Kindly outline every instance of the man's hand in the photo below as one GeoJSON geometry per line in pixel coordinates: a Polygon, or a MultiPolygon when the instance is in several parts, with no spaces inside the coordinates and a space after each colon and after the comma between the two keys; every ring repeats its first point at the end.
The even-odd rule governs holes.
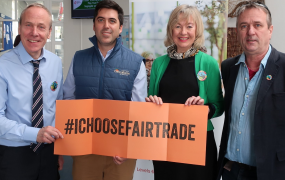
{"type": "Polygon", "coordinates": [[[59,165],[58,170],[62,170],[63,168],[64,160],[62,155],[59,155],[58,158],[58,167],[59,165]]]}
{"type": "Polygon", "coordinates": [[[118,156],[114,156],[113,159],[114,163],[118,165],[119,165],[126,161],[128,159],[126,158],[122,158],[118,156]]]}
{"type": "Polygon", "coordinates": [[[62,138],[63,138],[63,136],[60,131],[55,128],[51,126],[49,126],[41,128],[39,132],[38,133],[36,141],[39,142],[45,143],[49,143],[49,144],[55,141],[55,139],[62,138]]]}

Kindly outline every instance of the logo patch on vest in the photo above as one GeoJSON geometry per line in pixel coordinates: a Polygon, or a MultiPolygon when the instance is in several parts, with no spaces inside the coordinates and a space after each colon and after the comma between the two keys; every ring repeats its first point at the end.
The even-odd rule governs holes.
{"type": "Polygon", "coordinates": [[[115,69],[114,72],[120,74],[120,75],[129,76],[130,74],[130,72],[126,70],[123,70],[115,69]]]}

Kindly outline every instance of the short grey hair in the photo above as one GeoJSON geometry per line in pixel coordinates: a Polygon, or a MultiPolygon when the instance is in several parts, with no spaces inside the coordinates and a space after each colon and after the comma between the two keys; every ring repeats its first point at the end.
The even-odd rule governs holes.
{"type": "Polygon", "coordinates": [[[245,4],[244,4],[238,8],[237,12],[237,16],[236,27],[238,27],[238,19],[239,17],[245,10],[254,8],[259,9],[265,12],[267,16],[267,22],[268,28],[270,28],[272,24],[272,19],[271,14],[267,6],[264,4],[258,2],[250,1],[246,1],[245,4]]]}
{"type": "Polygon", "coordinates": [[[52,27],[52,15],[48,9],[43,5],[39,3],[33,3],[31,4],[24,9],[21,13],[19,21],[20,26],[21,25],[24,13],[26,12],[26,10],[32,7],[37,7],[42,8],[49,14],[50,18],[50,27],[49,29],[53,28],[52,27]]]}

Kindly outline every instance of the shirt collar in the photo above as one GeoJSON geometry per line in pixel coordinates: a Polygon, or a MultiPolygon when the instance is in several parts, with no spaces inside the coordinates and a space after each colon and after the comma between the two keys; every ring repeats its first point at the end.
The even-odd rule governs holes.
{"type": "MultiPolygon", "coordinates": [[[[269,48],[266,54],[262,60],[261,63],[265,69],[267,62],[272,50],[271,45],[269,45],[269,48]]],[[[245,65],[245,56],[244,52],[243,52],[240,57],[239,60],[235,65],[237,65],[241,63],[244,63],[245,65]]]]}
{"type": "Polygon", "coordinates": [[[43,48],[42,47],[42,52],[39,58],[37,59],[33,59],[28,53],[25,49],[21,41],[16,48],[15,46],[15,50],[19,57],[19,58],[23,64],[25,64],[31,61],[32,60],[46,60],[46,52],[44,51],[47,51],[43,48]]]}
{"type": "Polygon", "coordinates": [[[111,56],[110,55],[114,49],[114,46],[112,49],[108,51],[105,57],[103,56],[99,48],[99,51],[101,56],[104,61],[109,57],[107,56],[111,56]]]}

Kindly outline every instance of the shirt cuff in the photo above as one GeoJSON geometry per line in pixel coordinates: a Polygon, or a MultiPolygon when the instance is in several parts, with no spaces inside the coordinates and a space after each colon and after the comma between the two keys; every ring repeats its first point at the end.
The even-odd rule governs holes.
{"type": "Polygon", "coordinates": [[[22,136],[22,139],[25,141],[36,143],[37,143],[36,141],[38,133],[40,129],[40,128],[31,127],[27,126],[25,129],[25,130],[22,136]]]}

